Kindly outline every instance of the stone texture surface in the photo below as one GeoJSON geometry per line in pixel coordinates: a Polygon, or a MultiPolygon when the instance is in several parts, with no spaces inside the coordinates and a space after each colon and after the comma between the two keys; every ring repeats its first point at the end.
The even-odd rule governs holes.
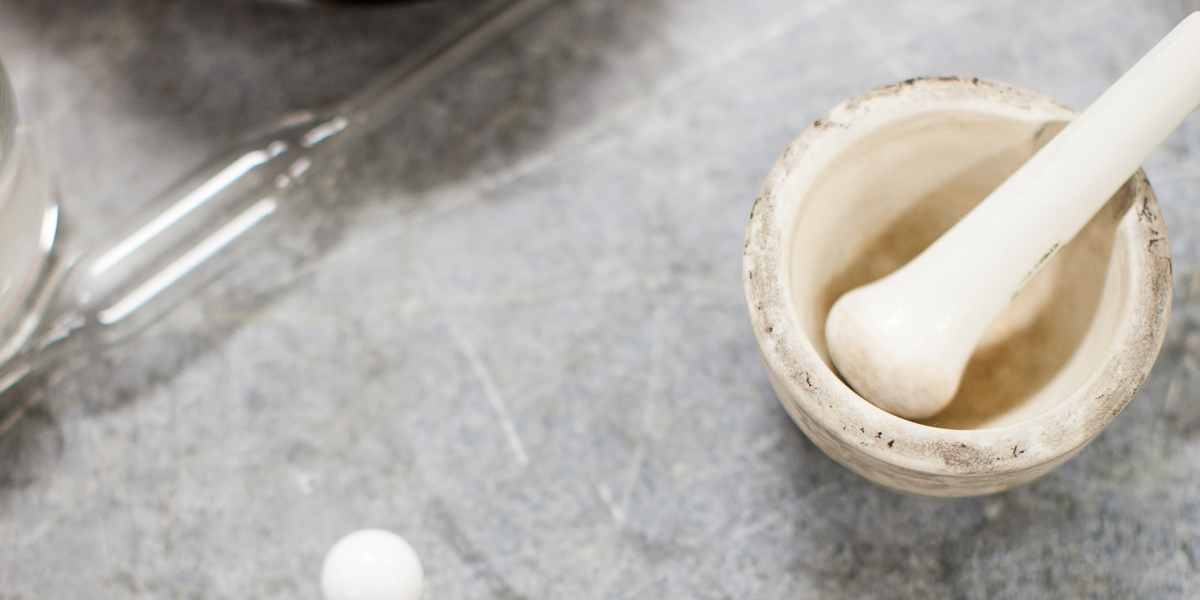
{"type": "MultiPolygon", "coordinates": [[[[838,0],[565,0],[433,88],[310,185],[317,206],[243,256],[227,274],[132,343],[78,359],[22,390],[45,398],[0,441],[0,598],[315,598],[322,554],[341,535],[360,526],[382,526],[406,535],[427,564],[428,598],[1061,598],[1191,597],[1200,589],[1200,217],[1200,116],[1194,114],[1145,165],[1171,232],[1177,295],[1164,354],[1132,404],[1076,459],[1034,483],[991,497],[951,501],[899,496],[852,474],[822,454],[790,422],[767,383],[741,301],[740,260],[747,213],[763,176],[792,138],[841,99],[908,76],[951,74],[1008,80],[1083,108],[1197,3],[1193,0],[942,1],[838,0]]],[[[56,172],[77,245],[93,243],[124,224],[159,190],[243,133],[295,109],[340,100],[476,3],[454,0],[350,10],[234,0],[1,0],[0,51],[56,172]]]]}

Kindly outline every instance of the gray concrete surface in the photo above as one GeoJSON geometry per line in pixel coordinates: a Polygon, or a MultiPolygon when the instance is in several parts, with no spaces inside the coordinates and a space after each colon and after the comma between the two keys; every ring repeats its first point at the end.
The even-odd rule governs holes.
{"type": "MultiPolygon", "coordinates": [[[[741,298],[740,255],[746,216],[762,177],[789,141],[836,102],[874,87],[918,75],[980,76],[1010,81],[1083,108],[1188,11],[1200,8],[1194,0],[935,1],[931,0],[565,0],[427,92],[310,186],[316,204],[191,301],[129,344],[81,358],[26,387],[45,399],[0,440],[0,598],[317,598],[319,560],[340,534],[376,525],[405,534],[426,561],[429,598],[1168,598],[1200,595],[1200,115],[1193,115],[1145,165],[1171,230],[1177,294],[1168,341],[1156,369],[1128,409],[1079,457],[1033,484],[982,499],[940,500],[899,496],[846,471],[806,441],[778,405],[760,364],[741,298]]],[[[93,243],[127,222],[159,190],[247,131],[292,110],[342,99],[474,4],[458,1],[346,10],[227,0],[1,0],[0,51],[55,170],[76,244],[93,243]]]]}

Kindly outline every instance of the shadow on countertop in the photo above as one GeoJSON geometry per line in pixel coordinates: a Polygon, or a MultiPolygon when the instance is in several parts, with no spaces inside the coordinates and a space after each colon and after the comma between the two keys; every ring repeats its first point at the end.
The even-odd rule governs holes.
{"type": "MultiPolygon", "coordinates": [[[[614,76],[600,56],[613,54],[612,46],[632,55],[651,31],[657,2],[562,1],[421,94],[408,113],[373,132],[334,171],[312,174],[325,180],[300,192],[320,197],[275,229],[312,233],[299,247],[267,238],[268,251],[231,265],[186,308],[182,324],[160,323],[128,343],[77,359],[45,377],[31,380],[10,391],[6,409],[24,411],[24,421],[0,435],[0,490],[25,488],[52,472],[62,451],[64,414],[93,415],[126,407],[215,350],[257,312],[293,291],[302,282],[272,273],[301,273],[342,241],[345,225],[370,202],[394,202],[401,213],[419,205],[424,191],[504,167],[543,147],[554,134],[604,110],[604,99],[586,100],[592,79],[614,76]],[[558,114],[564,104],[572,104],[570,115],[558,114]],[[208,318],[204,315],[237,315],[241,318],[208,318]]],[[[459,0],[343,8],[239,0],[199,1],[109,0],[79,4],[44,1],[1,7],[0,16],[11,15],[39,42],[33,52],[49,52],[89,67],[96,77],[79,100],[85,112],[90,98],[100,98],[126,112],[123,117],[216,150],[294,110],[325,107],[346,98],[483,1],[459,0]]],[[[93,226],[92,213],[133,212],[148,199],[98,191],[93,198],[64,197],[65,210],[80,230],[93,226]]],[[[57,130],[45,144],[51,153],[92,133],[57,130]]],[[[98,158],[93,148],[67,157],[67,172],[98,158]]],[[[125,160],[170,164],[180,159],[144,151],[125,160]]]]}

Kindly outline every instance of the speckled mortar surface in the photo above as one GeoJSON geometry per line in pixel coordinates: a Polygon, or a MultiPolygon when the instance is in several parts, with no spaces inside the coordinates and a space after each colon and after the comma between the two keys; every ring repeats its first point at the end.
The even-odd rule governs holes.
{"type": "MultiPolygon", "coordinates": [[[[1140,170],[1089,226],[1091,238],[1071,244],[1091,246],[1092,262],[1101,266],[1094,305],[1073,311],[1085,312],[1083,326],[1062,354],[1060,372],[1047,374],[1045,384],[996,414],[952,429],[904,420],[876,408],[845,385],[830,366],[821,332],[831,276],[820,255],[830,246],[842,246],[828,260],[850,264],[898,217],[887,192],[870,196],[869,205],[837,207],[868,188],[875,169],[856,160],[912,161],[889,152],[904,155],[903,136],[914,135],[929,146],[910,149],[917,155],[944,151],[951,162],[961,151],[937,147],[970,132],[1026,128],[998,135],[1021,143],[994,142],[988,158],[1013,151],[1033,153],[1075,113],[1043,95],[997,82],[945,78],[912,80],[878,89],[840,104],[797,138],[771,170],[754,205],[744,249],[743,277],[750,318],[772,385],[788,413],[815,444],[846,467],[880,484],[906,492],[938,496],[969,496],[1000,491],[1044,475],[1076,454],[1123,409],[1148,374],[1164,338],[1172,291],[1169,247],[1153,192],[1140,170]],[[1096,244],[1097,236],[1112,240],[1111,245],[1096,244]]],[[[1011,312],[1045,313],[1059,282],[1042,284],[1043,306],[1012,307],[1011,312]]],[[[1066,280],[1076,269],[1070,266],[1043,278],[1066,280]]],[[[898,196],[921,181],[898,181],[898,196]]],[[[923,174],[900,168],[908,179],[919,180],[923,174]]],[[[1016,354],[1037,353],[1035,340],[1016,354]]],[[[1012,316],[1010,322],[1035,318],[1012,316]]]]}

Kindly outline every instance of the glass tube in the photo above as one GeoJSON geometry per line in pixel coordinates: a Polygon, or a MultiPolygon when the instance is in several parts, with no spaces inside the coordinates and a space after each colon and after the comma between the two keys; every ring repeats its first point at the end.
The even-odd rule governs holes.
{"type": "MultiPolygon", "coordinates": [[[[22,200],[19,220],[1,211],[0,288],[10,277],[24,286],[12,307],[0,291],[0,319],[13,313],[0,334],[0,394],[29,374],[59,363],[62,358],[129,339],[213,279],[215,258],[230,259],[233,244],[252,247],[254,234],[286,213],[303,210],[314,195],[302,193],[311,179],[306,174],[332,164],[368,132],[398,115],[403,105],[432,83],[537,13],[554,0],[491,0],[416,52],[412,57],[379,76],[369,87],[330,110],[297,114],[268,134],[256,136],[226,151],[175,185],[150,205],[161,208],[117,238],[73,260],[55,252],[58,207],[46,176],[21,126],[15,100],[7,80],[0,84],[1,169],[15,168],[22,200]],[[5,260],[12,254],[15,265],[11,270],[5,260]]],[[[11,417],[0,422],[0,433],[11,424],[11,417]]]]}
{"type": "Polygon", "coordinates": [[[49,175],[35,145],[6,73],[0,65],[0,366],[0,390],[5,389],[18,379],[10,366],[26,349],[27,344],[35,332],[62,271],[57,254],[58,220],[59,208],[49,175]]]}

